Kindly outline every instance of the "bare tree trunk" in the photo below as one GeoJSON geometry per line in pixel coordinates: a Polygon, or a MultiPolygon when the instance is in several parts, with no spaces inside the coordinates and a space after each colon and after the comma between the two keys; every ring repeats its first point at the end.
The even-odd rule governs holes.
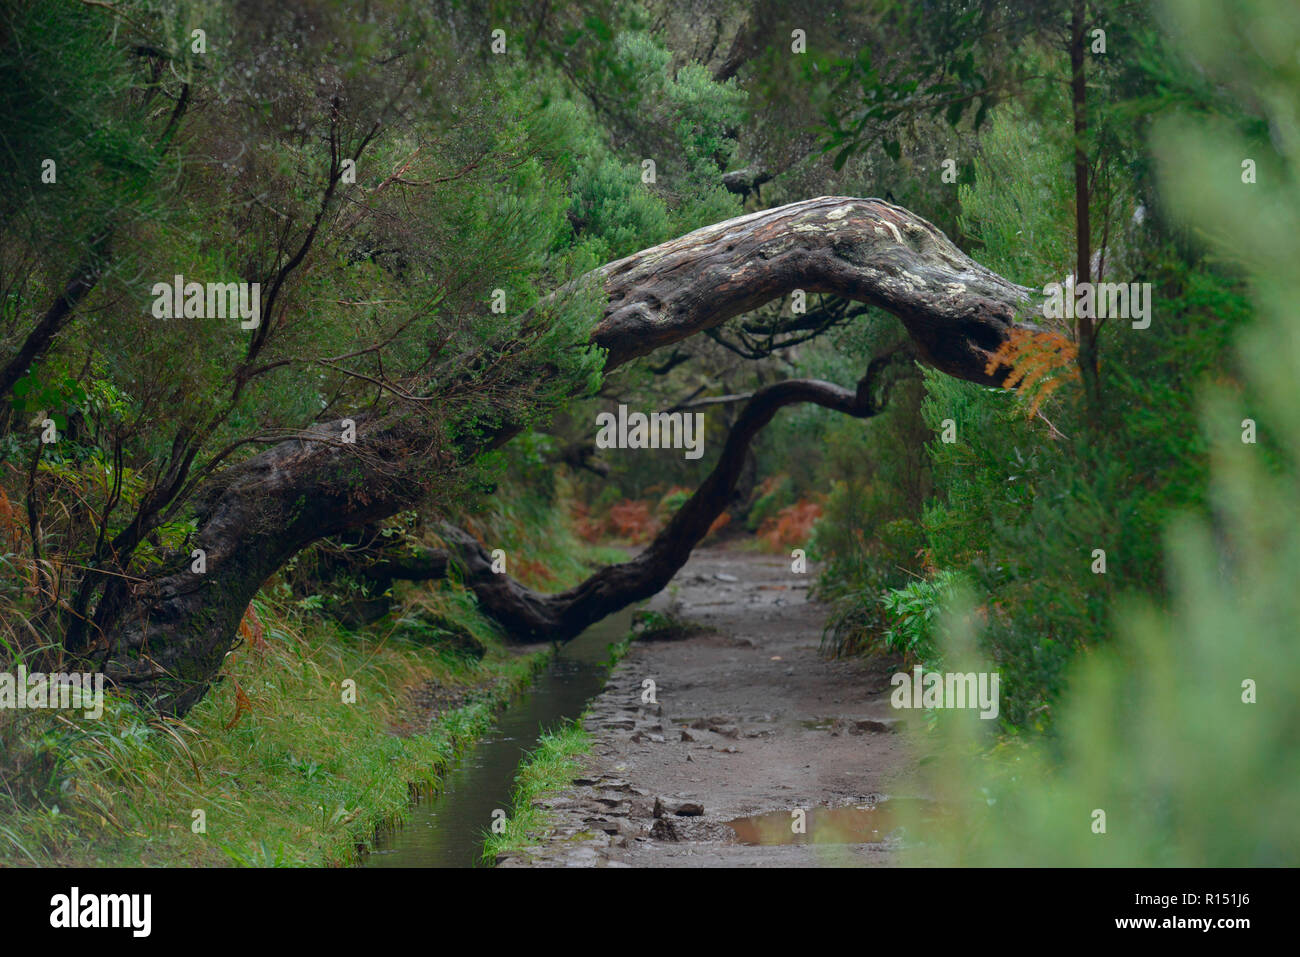
{"type": "Polygon", "coordinates": [[[85,261],[79,264],[73,275],[13,356],[0,369],[0,401],[9,396],[15,384],[28,370],[32,363],[44,355],[55,338],[67,323],[77,307],[94,288],[103,274],[104,264],[112,238],[112,229],[105,229],[90,240],[90,251],[85,261]]]}
{"type": "MultiPolygon", "coordinates": [[[[1090,166],[1087,153],[1087,113],[1085,59],[1085,0],[1074,0],[1071,27],[1070,57],[1071,63],[1071,92],[1074,133],[1074,173],[1076,216],[1076,286],[1091,282],[1090,166]]],[[[1076,337],[1078,341],[1078,362],[1090,417],[1096,424],[1100,404],[1100,391],[1095,320],[1090,317],[1076,316],[1076,337]]]]}
{"type": "MultiPolygon", "coordinates": [[[[987,367],[1030,293],[970,260],[930,223],[882,200],[821,197],[719,223],[599,268],[588,279],[601,284],[609,302],[591,340],[608,351],[607,371],[796,290],[829,293],[880,306],[899,317],[920,357],[953,376],[993,385],[1001,383],[1005,370],[987,367]]],[[[202,697],[232,643],[245,608],[267,578],[310,542],[395,514],[420,502],[432,478],[455,465],[454,452],[442,446],[436,413],[405,409],[390,416],[358,420],[355,444],[339,444],[340,423],[324,424],[217,474],[199,491],[195,543],[206,555],[206,573],[193,572],[189,556],[178,556],[166,574],[107,594],[97,610],[90,653],[112,680],[134,688],[159,709],[182,714],[202,697]]],[[[650,575],[618,566],[583,586],[590,597],[574,597],[560,617],[565,632],[608,605],[608,595],[653,594],[683,562],[717,496],[732,485],[744,455],[729,457],[672,521],[662,543],[638,560],[650,575]]],[[[753,399],[728,443],[758,429],[785,403],[807,400],[853,412],[856,394],[830,384],[801,381],[777,384],[753,399]]],[[[532,602],[520,599],[520,629],[538,635],[556,621],[556,604],[532,602]]],[[[487,444],[500,445],[518,430],[506,425],[487,444]]]]}

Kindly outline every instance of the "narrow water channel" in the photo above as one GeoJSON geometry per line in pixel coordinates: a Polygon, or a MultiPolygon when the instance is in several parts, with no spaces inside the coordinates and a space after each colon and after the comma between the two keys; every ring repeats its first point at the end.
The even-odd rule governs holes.
{"type": "Polygon", "coordinates": [[[633,609],[626,609],[594,625],[561,648],[527,691],[500,714],[494,728],[465,754],[458,765],[444,776],[440,792],[420,801],[402,827],[384,835],[362,865],[368,867],[468,867],[480,865],[484,837],[495,809],[509,810],[515,772],[524,754],[534,748],[541,733],[580,715],[589,700],[602,689],[606,676],[609,645],[625,636],[631,626],[633,609]]]}

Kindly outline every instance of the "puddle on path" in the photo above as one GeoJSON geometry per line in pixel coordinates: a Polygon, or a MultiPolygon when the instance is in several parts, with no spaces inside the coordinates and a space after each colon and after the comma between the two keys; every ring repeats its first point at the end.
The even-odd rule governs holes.
{"type": "Polygon", "coordinates": [[[736,833],[739,844],[766,846],[802,844],[868,844],[903,840],[908,827],[917,827],[937,818],[938,812],[932,801],[914,798],[894,798],[871,804],[836,807],[816,807],[805,809],[802,832],[795,826],[800,822],[790,809],[734,819],[726,824],[736,833]]]}

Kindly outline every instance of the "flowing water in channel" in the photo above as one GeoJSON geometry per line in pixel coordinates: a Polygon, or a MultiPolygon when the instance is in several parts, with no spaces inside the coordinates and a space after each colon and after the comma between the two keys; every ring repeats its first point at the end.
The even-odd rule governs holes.
{"type": "Polygon", "coordinates": [[[599,622],[562,647],[527,691],[500,714],[494,728],[467,751],[458,764],[444,776],[439,793],[419,801],[402,827],[381,836],[362,865],[369,867],[467,867],[480,865],[484,836],[496,808],[509,812],[514,776],[524,754],[535,747],[540,733],[581,714],[589,700],[602,689],[608,670],[609,645],[625,636],[631,626],[633,609],[626,609],[599,622]]]}

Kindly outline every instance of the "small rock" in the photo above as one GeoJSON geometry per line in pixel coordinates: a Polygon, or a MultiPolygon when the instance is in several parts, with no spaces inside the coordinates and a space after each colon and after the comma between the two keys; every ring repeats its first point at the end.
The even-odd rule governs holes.
{"type": "Polygon", "coordinates": [[[678,833],[671,821],[665,818],[656,820],[650,831],[650,837],[656,840],[665,841],[678,841],[679,837],[678,833]]]}

